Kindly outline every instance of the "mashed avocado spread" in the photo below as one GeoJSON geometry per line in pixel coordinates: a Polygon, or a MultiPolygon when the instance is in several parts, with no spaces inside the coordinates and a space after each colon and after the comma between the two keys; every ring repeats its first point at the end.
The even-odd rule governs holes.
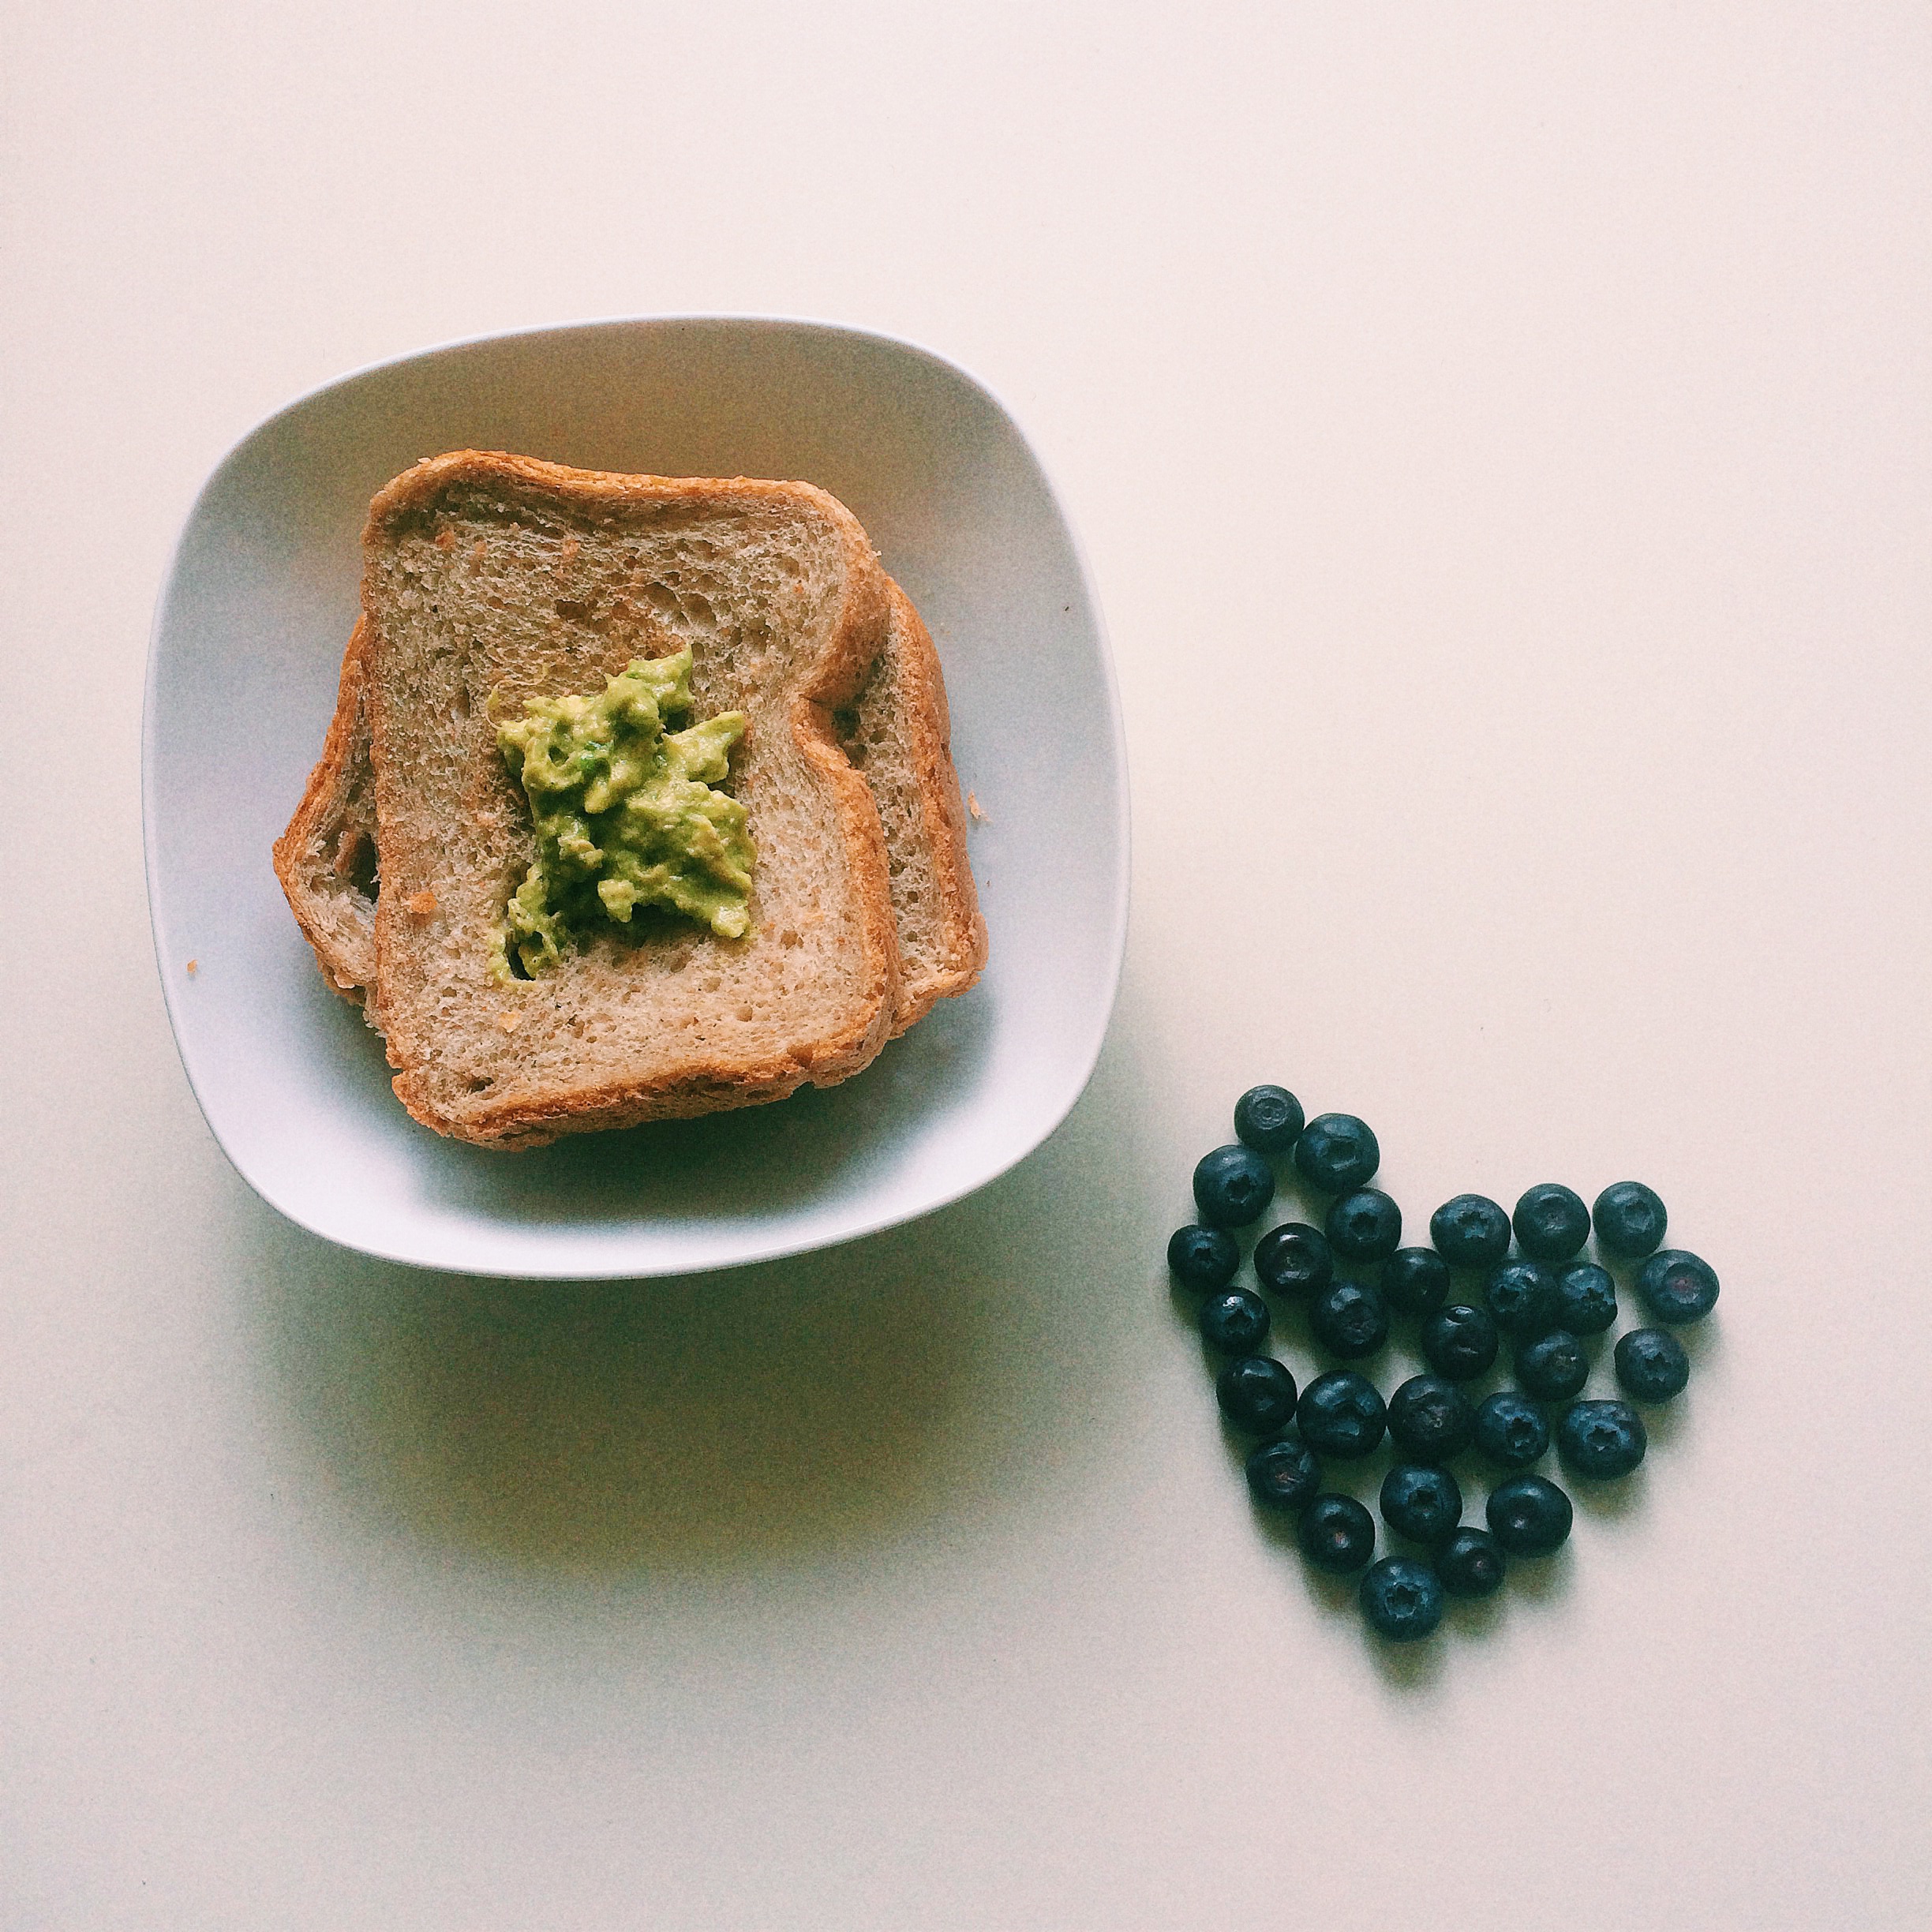
{"type": "Polygon", "coordinates": [[[635,661],[598,695],[526,700],[524,718],[498,724],[497,741],[509,769],[527,796],[537,843],[537,860],[507,904],[492,967],[498,979],[514,977],[511,954],[531,977],[558,961],[565,948],[612,923],[628,926],[638,906],[660,907],[698,919],[722,938],[742,938],[749,928],[747,902],[754,853],[743,805],[717,788],[727,777],[728,752],[745,731],[745,715],[732,711],[669,732],[665,720],[691,711],[689,647],[667,658],[635,661]]]}

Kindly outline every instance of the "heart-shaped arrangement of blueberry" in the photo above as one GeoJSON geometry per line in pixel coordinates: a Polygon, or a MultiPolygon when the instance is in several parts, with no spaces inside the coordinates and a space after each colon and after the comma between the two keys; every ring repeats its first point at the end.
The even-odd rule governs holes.
{"type": "Polygon", "coordinates": [[[1667,1211],[1650,1188],[1627,1181],[1603,1189],[1592,1208],[1567,1186],[1544,1183],[1526,1190],[1511,1215],[1482,1195],[1458,1195],[1430,1217],[1430,1245],[1402,1247],[1400,1207],[1370,1184],[1380,1163],[1376,1136],[1357,1117],[1331,1113],[1306,1122],[1301,1103],[1283,1088],[1260,1085],[1243,1095],[1234,1111],[1237,1142],[1206,1155],[1193,1177],[1200,1221],[1174,1234],[1167,1257],[1176,1279],[1203,1295],[1199,1327],[1210,1350],[1226,1359],[1215,1382],[1220,1410],[1232,1428],[1261,1440],[1246,1461],[1247,1483],[1257,1504],[1296,1516],[1297,1544],[1309,1562],[1334,1575],[1364,1572],[1359,1602],[1372,1628],[1398,1642],[1426,1638],[1440,1623],[1447,1596],[1487,1597],[1501,1587],[1508,1560],[1550,1556],[1569,1536],[1574,1507],[1562,1487],[1531,1470],[1554,1444],[1566,1472],[1583,1482],[1627,1477],[1645,1456],[1647,1432],[1635,1405],[1668,1402],[1687,1386],[1690,1365],[1672,1328],[1703,1320],[1718,1297],[1717,1275],[1694,1253],[1662,1248],[1667,1211]],[[1345,1365],[1364,1361],[1384,1346],[1395,1316],[1420,1322],[1420,1350],[1431,1367],[1383,1396],[1366,1375],[1348,1365],[1322,1372],[1300,1391],[1286,1365],[1264,1351],[1272,1323],[1267,1301],[1234,1282],[1242,1258],[1234,1232],[1257,1222],[1276,1193],[1275,1161],[1290,1158],[1306,1187],[1330,1199],[1324,1229],[1290,1220],[1268,1230],[1254,1245],[1252,1265],[1261,1289],[1303,1302],[1316,1346],[1345,1365]],[[1604,1260],[1634,1268],[1634,1291],[1655,1324],[1626,1331],[1613,1347],[1615,1373],[1628,1399],[1579,1400],[1591,1368],[1582,1338],[1604,1334],[1618,1319],[1617,1282],[1608,1267],[1579,1258],[1593,1229],[1604,1260]],[[1376,1523],[1360,1502],[1323,1489],[1322,1462],[1368,1457],[1387,1434],[1399,1457],[1380,1485],[1380,1508],[1389,1530],[1426,1554],[1375,1560],[1376,1523]],[[1504,1471],[1487,1496],[1487,1530],[1462,1526],[1463,1492],[1450,1463],[1471,1448],[1504,1471]],[[1463,1387],[1488,1375],[1507,1339],[1516,1385],[1470,1400],[1463,1387]],[[1458,1271],[1481,1280],[1471,1300],[1451,1297],[1458,1271]]]}

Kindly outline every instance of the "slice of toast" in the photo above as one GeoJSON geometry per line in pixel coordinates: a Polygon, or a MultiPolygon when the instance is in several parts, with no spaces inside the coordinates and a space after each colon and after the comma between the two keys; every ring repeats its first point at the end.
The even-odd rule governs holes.
{"type": "MultiPolygon", "coordinates": [[[[966,816],[949,748],[949,721],[941,665],[925,626],[898,585],[889,582],[892,607],[885,643],[857,697],[834,717],[841,745],[867,780],[882,822],[900,961],[900,986],[891,1032],[900,1035],[941,999],[960,994],[976,983],[987,957],[987,936],[968,859],[966,816]]],[[[337,706],[321,757],[289,829],[275,848],[275,870],[328,984],[358,1003],[375,977],[374,925],[378,873],[373,785],[361,652],[365,628],[358,623],[343,660],[337,706]]]]}
{"type": "Polygon", "coordinates": [[[884,648],[853,705],[838,716],[841,743],[867,780],[882,820],[889,859],[891,895],[900,957],[901,985],[892,1034],[900,1035],[943,998],[957,996],[975,983],[987,959],[987,935],[968,858],[966,813],[949,747],[949,715],[939,658],[926,627],[899,585],[889,580],[890,615],[884,648]]]}
{"type": "Polygon", "coordinates": [[[885,841],[870,789],[836,743],[832,713],[852,703],[882,642],[890,612],[887,580],[856,520],[825,492],[798,483],[612,477],[511,456],[463,451],[421,462],[376,495],[365,535],[361,660],[382,879],[375,909],[373,1004],[405,1106],[437,1130],[487,1145],[529,1145],[573,1132],[747,1105],[848,1078],[877,1054],[898,1012],[898,956],[885,841]],[[688,642],[696,716],[742,711],[749,722],[729,777],[756,848],[748,937],[729,941],[671,914],[639,915],[638,934],[597,933],[534,979],[499,979],[490,972],[505,905],[534,855],[526,804],[498,750],[493,717],[515,716],[527,698],[593,693],[635,657],[659,656],[688,642]]]}

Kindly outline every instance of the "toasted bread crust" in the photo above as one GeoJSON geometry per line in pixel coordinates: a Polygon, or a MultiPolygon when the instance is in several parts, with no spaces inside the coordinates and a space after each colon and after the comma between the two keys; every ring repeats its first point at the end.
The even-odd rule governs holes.
{"type": "Polygon", "coordinates": [[[344,653],[337,700],[322,751],[289,826],[272,848],[274,867],[297,922],[316,953],[318,966],[332,989],[360,1003],[375,974],[374,905],[356,890],[350,877],[358,846],[374,837],[375,826],[363,809],[369,802],[363,794],[369,782],[363,657],[368,632],[359,617],[344,653]]]}
{"type": "Polygon", "coordinates": [[[556,1134],[687,1115],[783,1097],[805,1082],[829,1086],[862,1069],[886,1043],[897,1008],[898,965],[883,835],[869,789],[835,743],[829,713],[856,691],[878,650],[887,617],[886,580],[862,528],[834,498],[807,485],[750,480],[673,479],[607,475],[503,454],[461,451],[420,462],[376,496],[365,535],[365,614],[369,621],[369,713],[376,785],[377,848],[402,871],[377,902],[375,929],[377,994],[399,1097],[414,1117],[440,1131],[484,1144],[534,1145],[556,1134]],[[820,1031],[780,1050],[735,1057],[700,1052],[648,1077],[605,1079],[452,1110],[430,1069],[433,1044],[386,991],[406,949],[421,942],[398,899],[414,890],[401,777],[391,755],[393,724],[379,670],[385,650],[377,564],[398,532],[465,486],[549,505],[567,517],[620,527],[639,511],[658,504],[725,511],[762,506],[817,519],[835,532],[841,552],[844,592],[829,635],[790,706],[787,722],[797,751],[817,776],[833,806],[856,918],[857,994],[820,1031]]]}
{"type": "Polygon", "coordinates": [[[900,585],[889,578],[898,726],[904,756],[916,781],[919,813],[938,903],[938,930],[917,966],[906,965],[893,1032],[895,1038],[925,1016],[939,1000],[961,994],[977,982],[988,958],[988,937],[968,859],[967,815],[950,749],[950,717],[940,661],[927,628],[900,585]]]}

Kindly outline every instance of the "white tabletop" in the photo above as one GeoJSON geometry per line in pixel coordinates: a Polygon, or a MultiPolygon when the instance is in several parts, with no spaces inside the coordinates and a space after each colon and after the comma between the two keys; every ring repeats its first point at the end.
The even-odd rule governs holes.
{"type": "Polygon", "coordinates": [[[518,7],[15,9],[0,74],[0,624],[10,702],[6,1293],[0,1298],[0,1926],[167,1927],[1919,1926],[1928,1917],[1926,1294],[1917,1210],[1928,1143],[1927,891],[1928,16],[1922,7],[518,7]],[[826,316],[927,342],[988,380],[1037,440],[1082,530],[1115,644],[1134,786],[1136,898],[1124,992],[1095,1082],[1058,1136],[1002,1181],[925,1222],[820,1256],[679,1282],[529,1286],[417,1274],[342,1253],[280,1221],[230,1172],[196,1112],[163,1016],[141,877],[137,751],[148,618],[176,529],[220,452],[276,404],[343,369],[443,339],[578,316],[719,310],[826,316]],[[1413,1226],[1452,1192],[1648,1179],[1725,1284],[1684,1396],[1619,1501],[1586,1500],[1567,1550],[1415,1653],[1390,1653],[1253,1514],[1161,1250],[1237,1092],[1263,1078],[1371,1120],[1413,1226]]]}

